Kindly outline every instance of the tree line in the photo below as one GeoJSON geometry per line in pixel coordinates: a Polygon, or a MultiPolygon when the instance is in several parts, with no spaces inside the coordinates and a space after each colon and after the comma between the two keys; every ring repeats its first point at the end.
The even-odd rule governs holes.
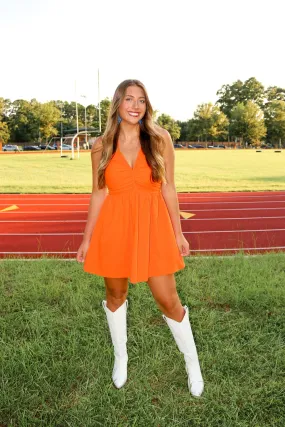
{"type": "MultiPolygon", "coordinates": [[[[242,144],[256,145],[263,141],[277,145],[285,142],[285,89],[276,86],[264,87],[256,78],[252,77],[244,81],[238,80],[231,84],[223,85],[217,92],[218,99],[215,104],[205,103],[198,105],[192,118],[187,121],[177,121],[167,114],[162,114],[156,118],[156,111],[154,119],[157,123],[169,131],[174,141],[238,141],[242,144]]],[[[76,119],[76,103],[57,100],[41,103],[34,99],[28,101],[19,99],[13,102],[8,99],[0,98],[0,139],[4,142],[39,142],[46,141],[54,136],[59,136],[74,132],[77,126],[76,119]]],[[[99,130],[99,107],[91,104],[86,107],[78,103],[78,120],[79,128],[84,129],[85,125],[85,113],[87,129],[99,130]]],[[[101,116],[101,132],[104,132],[111,102],[107,97],[100,102],[101,116]]]]}
{"type": "MultiPolygon", "coordinates": [[[[20,99],[12,102],[8,99],[0,98],[0,138],[5,142],[39,142],[48,141],[51,137],[58,136],[63,136],[74,133],[77,127],[76,112],[76,103],[64,101],[50,101],[42,104],[35,99],[28,101],[20,99]]],[[[99,129],[99,109],[94,105],[90,105],[86,107],[86,123],[88,129],[99,129]]],[[[102,129],[105,129],[109,108],[111,103],[109,99],[103,99],[100,104],[102,129]]],[[[79,128],[85,128],[85,107],[78,103],[78,122],[79,128]]]]}
{"type": "Polygon", "coordinates": [[[263,85],[253,77],[244,82],[238,80],[232,84],[223,85],[217,92],[218,99],[215,105],[211,103],[207,103],[199,105],[194,113],[194,117],[188,121],[184,122],[177,122],[180,127],[181,131],[179,139],[187,141],[195,140],[202,141],[238,141],[242,144],[248,143],[250,145],[259,144],[262,140],[275,145],[285,143],[285,89],[275,86],[271,86],[265,89],[263,85]]]}

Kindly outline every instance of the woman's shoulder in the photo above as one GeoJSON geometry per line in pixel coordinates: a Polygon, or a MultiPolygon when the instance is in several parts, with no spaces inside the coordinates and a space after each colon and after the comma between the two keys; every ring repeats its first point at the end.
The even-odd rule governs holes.
{"type": "Polygon", "coordinates": [[[99,152],[103,150],[103,137],[101,136],[97,138],[96,139],[92,146],[91,153],[91,154],[99,152]]]}
{"type": "Polygon", "coordinates": [[[162,150],[162,152],[164,152],[166,147],[168,146],[171,147],[173,146],[172,139],[169,132],[167,130],[156,124],[155,127],[156,132],[158,133],[161,139],[160,143],[159,144],[162,150]]]}
{"type": "Polygon", "coordinates": [[[157,124],[155,124],[155,129],[160,136],[165,140],[169,139],[170,134],[169,133],[165,128],[163,128],[157,124]]]}

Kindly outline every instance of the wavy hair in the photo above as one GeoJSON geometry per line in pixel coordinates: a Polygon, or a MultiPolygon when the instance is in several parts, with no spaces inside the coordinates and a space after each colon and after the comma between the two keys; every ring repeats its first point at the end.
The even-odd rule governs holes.
{"type": "Polygon", "coordinates": [[[162,153],[165,143],[161,133],[161,128],[153,122],[153,110],[145,86],[138,80],[129,79],[120,83],[115,92],[111,104],[105,131],[102,138],[102,145],[103,147],[102,154],[98,169],[98,188],[100,189],[105,187],[105,170],[117,148],[119,133],[118,115],[119,115],[118,109],[122,102],[125,95],[126,91],[129,86],[138,86],[144,91],[146,102],[146,111],[140,126],[140,143],[147,162],[152,171],[151,176],[152,181],[157,182],[165,182],[165,168],[162,153]]]}

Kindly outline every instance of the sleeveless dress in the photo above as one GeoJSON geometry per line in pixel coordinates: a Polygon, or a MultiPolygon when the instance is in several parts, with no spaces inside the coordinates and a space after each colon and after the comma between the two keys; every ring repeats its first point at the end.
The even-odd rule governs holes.
{"type": "Polygon", "coordinates": [[[109,191],[101,207],[92,235],[90,245],[85,258],[84,271],[105,277],[114,278],[129,278],[130,283],[146,282],[149,277],[171,274],[185,267],[184,261],[177,245],[173,228],[167,207],[161,192],[161,182],[151,182],[151,169],[141,148],[138,154],[133,169],[129,164],[119,149],[119,144],[110,161],[105,171],[106,185],[109,191]]]}

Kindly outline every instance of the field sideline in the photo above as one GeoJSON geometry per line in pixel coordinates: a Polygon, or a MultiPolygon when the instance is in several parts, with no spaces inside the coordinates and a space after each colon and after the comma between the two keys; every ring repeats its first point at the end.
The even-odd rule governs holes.
{"type": "MultiPolygon", "coordinates": [[[[285,175],[284,171],[285,159],[285,149],[280,153],[276,153],[272,150],[265,150],[258,154],[255,150],[177,150],[175,154],[176,158],[175,178],[177,191],[182,192],[263,191],[285,190],[285,175]]],[[[27,154],[0,156],[1,179],[0,186],[0,193],[89,193],[91,189],[91,168],[90,153],[80,152],[80,159],[60,158],[60,153],[36,154],[31,155],[27,154]]]]}

